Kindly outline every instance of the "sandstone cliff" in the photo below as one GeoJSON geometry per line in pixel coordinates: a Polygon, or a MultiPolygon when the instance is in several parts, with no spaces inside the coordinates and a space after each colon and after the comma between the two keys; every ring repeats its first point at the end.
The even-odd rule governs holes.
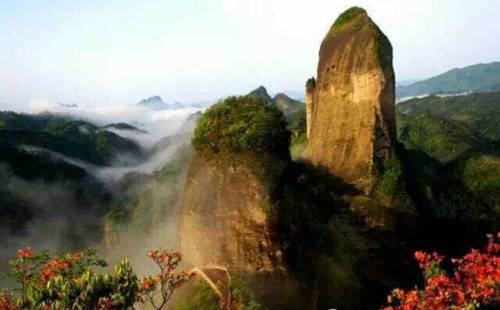
{"type": "MultiPolygon", "coordinates": [[[[181,210],[179,232],[180,250],[192,264],[197,266],[218,265],[228,266],[233,270],[254,272],[263,271],[273,271],[281,266],[281,252],[275,243],[266,208],[270,198],[270,191],[273,187],[273,183],[263,179],[273,180],[273,175],[279,174],[279,169],[270,175],[264,176],[268,171],[257,172],[256,163],[263,164],[266,159],[260,156],[244,156],[225,154],[210,157],[196,155],[192,162],[185,191],[181,210]]],[[[279,166],[281,162],[273,162],[272,160],[265,165],[274,166],[279,166]]]]}
{"type": "Polygon", "coordinates": [[[231,97],[213,106],[202,115],[195,130],[192,142],[195,152],[190,168],[181,208],[179,234],[180,249],[188,260],[199,267],[212,264],[222,264],[234,270],[252,271],[275,270],[280,263],[280,252],[273,242],[273,234],[269,220],[271,196],[282,171],[290,160],[288,148],[291,134],[287,129],[285,118],[276,106],[270,104],[263,98],[256,96],[243,97],[231,97]]]}
{"type": "Polygon", "coordinates": [[[310,138],[311,126],[312,118],[314,107],[314,98],[316,83],[316,79],[312,78],[307,81],[306,86],[305,104],[306,106],[306,135],[308,140],[310,138]]]}
{"type": "Polygon", "coordinates": [[[203,114],[198,123],[192,140],[195,151],[191,163],[178,221],[178,248],[184,255],[185,261],[199,267],[218,265],[227,267],[232,274],[246,279],[260,301],[270,309],[307,309],[306,299],[298,293],[299,283],[289,276],[281,243],[276,231],[275,218],[277,210],[273,197],[276,193],[284,171],[290,163],[289,147],[290,133],[287,129],[285,118],[277,106],[258,96],[245,96],[243,97],[231,97],[213,106],[203,114]],[[296,299],[300,299],[305,303],[300,304],[296,299]]]}
{"type": "Polygon", "coordinates": [[[329,172],[368,194],[372,191],[385,170],[393,155],[392,149],[395,141],[395,103],[394,74],[392,64],[392,48],[390,42],[362,8],[351,8],[341,15],[333,25],[323,41],[320,49],[316,83],[313,96],[314,107],[311,111],[310,123],[310,137],[307,151],[309,160],[314,164],[326,168],[329,172]]]}

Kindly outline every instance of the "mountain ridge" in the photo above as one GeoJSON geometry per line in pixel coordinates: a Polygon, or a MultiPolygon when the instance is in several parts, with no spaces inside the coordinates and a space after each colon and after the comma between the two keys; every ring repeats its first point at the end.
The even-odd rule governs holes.
{"type": "Polygon", "coordinates": [[[459,68],[454,68],[430,78],[405,86],[398,86],[396,90],[397,96],[399,98],[438,94],[457,94],[461,93],[489,91],[491,88],[495,89],[500,88],[500,62],[497,61],[488,63],[480,63],[459,68]]]}

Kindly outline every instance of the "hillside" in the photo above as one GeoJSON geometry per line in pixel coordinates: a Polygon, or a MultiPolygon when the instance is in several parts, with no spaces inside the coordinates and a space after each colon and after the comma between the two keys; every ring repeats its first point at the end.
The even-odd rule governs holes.
{"type": "Polygon", "coordinates": [[[484,138],[469,127],[461,122],[439,116],[434,116],[427,114],[421,114],[416,116],[410,117],[402,115],[398,118],[398,139],[404,143],[407,148],[420,150],[444,163],[456,158],[461,154],[469,150],[487,147],[491,142],[484,138]]]}
{"type": "Polygon", "coordinates": [[[418,99],[412,99],[398,104],[396,108],[398,115],[403,115],[407,117],[412,117],[423,113],[431,115],[445,118],[459,122],[467,126],[472,130],[477,132],[483,137],[495,140],[500,139],[500,128],[498,125],[500,121],[500,92],[493,92],[451,97],[443,97],[431,96],[418,99]]]}
{"type": "Polygon", "coordinates": [[[423,185],[423,190],[417,195],[422,198],[427,197],[430,201],[429,211],[435,216],[446,221],[459,220],[473,232],[498,229],[500,215],[498,211],[499,201],[498,157],[500,152],[498,121],[500,98],[497,92],[443,98],[432,96],[407,101],[397,105],[398,138],[410,151],[408,151],[415,175],[413,179],[415,189],[423,185]]]}
{"type": "Polygon", "coordinates": [[[500,62],[491,62],[493,63],[471,65],[463,68],[456,68],[431,78],[405,86],[399,86],[397,89],[397,97],[399,98],[437,94],[457,94],[471,92],[485,92],[498,90],[500,82],[500,62]]]}
{"type": "Polygon", "coordinates": [[[99,243],[102,237],[102,225],[95,219],[104,216],[108,209],[107,203],[110,198],[110,194],[103,184],[83,169],[53,157],[49,153],[43,152],[36,153],[23,151],[14,146],[7,143],[0,143],[0,227],[3,237],[0,241],[1,252],[0,257],[0,270],[4,271],[7,259],[11,258],[10,253],[25,244],[32,244],[58,251],[73,249],[78,249],[99,243]]]}
{"type": "MultiPolygon", "coordinates": [[[[71,117],[51,114],[41,114],[35,115],[10,112],[0,112],[0,144],[7,143],[20,147],[31,146],[59,153],[63,155],[82,160],[97,165],[122,165],[130,163],[145,156],[145,152],[138,143],[120,136],[112,132],[85,121],[73,119],[71,117]]],[[[122,129],[125,124],[121,124],[122,129]]]]}

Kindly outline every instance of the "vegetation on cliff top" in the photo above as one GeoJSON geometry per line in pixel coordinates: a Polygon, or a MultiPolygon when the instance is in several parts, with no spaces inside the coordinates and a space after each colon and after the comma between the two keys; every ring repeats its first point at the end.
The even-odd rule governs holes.
{"type": "Polygon", "coordinates": [[[341,14],[336,20],[332,26],[329,33],[333,31],[337,31],[341,29],[342,29],[342,27],[356,19],[358,16],[362,15],[366,15],[366,11],[362,8],[355,6],[348,9],[341,14]]]}
{"type": "Polygon", "coordinates": [[[269,104],[265,99],[254,96],[242,96],[240,97],[230,97],[214,105],[201,116],[193,135],[192,142],[195,150],[199,153],[216,153],[220,152],[239,153],[269,153],[288,158],[288,148],[290,140],[290,135],[284,115],[277,107],[269,104]]]}
{"type": "Polygon", "coordinates": [[[306,88],[308,91],[313,90],[316,86],[316,79],[313,77],[312,77],[308,79],[306,83],[306,88]]]}

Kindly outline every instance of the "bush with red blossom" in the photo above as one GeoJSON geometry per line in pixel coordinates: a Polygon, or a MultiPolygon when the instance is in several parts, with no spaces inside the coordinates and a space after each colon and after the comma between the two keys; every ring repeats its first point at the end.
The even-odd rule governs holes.
{"type": "Polygon", "coordinates": [[[128,261],[124,260],[116,266],[113,274],[95,272],[96,267],[106,267],[106,262],[97,257],[94,250],[72,253],[51,257],[45,252],[34,252],[29,247],[18,251],[16,258],[10,262],[12,267],[11,277],[17,285],[13,290],[0,290],[0,310],[43,309],[97,309],[101,310],[118,309],[136,309],[140,307],[159,309],[165,309],[174,291],[193,276],[191,273],[175,271],[181,260],[181,253],[160,249],[152,251],[148,254],[160,270],[156,275],[142,278],[137,277],[128,261]]]}
{"type": "Polygon", "coordinates": [[[500,309],[500,233],[495,236],[489,236],[489,243],[483,252],[473,249],[467,254],[461,258],[451,260],[455,267],[453,273],[447,273],[442,267],[443,256],[436,253],[416,252],[415,256],[423,273],[425,280],[425,287],[421,289],[416,288],[412,290],[395,289],[388,297],[388,305],[381,309],[386,310],[408,310],[466,309],[474,309],[488,307],[500,309]]]}

